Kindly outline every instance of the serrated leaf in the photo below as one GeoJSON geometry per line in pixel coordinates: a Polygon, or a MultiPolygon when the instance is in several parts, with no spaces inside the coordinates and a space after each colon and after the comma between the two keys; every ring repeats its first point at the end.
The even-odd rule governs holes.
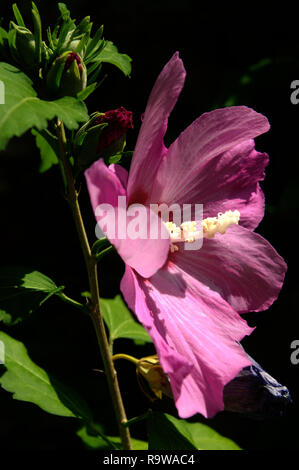
{"type": "Polygon", "coordinates": [[[194,449],[203,450],[240,450],[240,447],[233,441],[221,435],[206,425],[201,423],[191,423],[185,420],[176,418],[170,415],[157,412],[151,412],[147,421],[149,441],[149,450],[190,450],[194,449]]]}
{"type": "Polygon", "coordinates": [[[48,122],[56,117],[64,122],[65,126],[72,130],[77,128],[80,122],[84,122],[88,120],[88,115],[85,104],[72,97],[65,97],[52,101],[40,100],[32,86],[32,81],[27,76],[14,66],[0,61],[0,81],[4,82],[5,90],[5,104],[0,105],[0,150],[4,149],[9,139],[15,136],[20,136],[30,128],[35,127],[39,130],[47,128],[48,122]]]}
{"type": "Polygon", "coordinates": [[[61,291],[64,287],[57,287],[55,283],[48,277],[37,271],[22,267],[0,267],[0,320],[7,324],[14,324],[20,321],[27,315],[31,313],[44,303],[51,296],[61,291]]]}
{"type": "Polygon", "coordinates": [[[31,360],[23,343],[0,331],[0,340],[4,345],[4,364],[6,371],[0,378],[0,385],[7,391],[13,393],[13,398],[22,401],[30,402],[38,406],[45,411],[52,414],[68,417],[82,417],[88,419],[91,414],[86,404],[74,394],[70,389],[63,386],[55,379],[54,379],[43,369],[37,365],[31,360]]]}
{"type": "Polygon", "coordinates": [[[110,41],[106,41],[105,46],[97,57],[97,59],[103,62],[109,63],[114,65],[120,69],[126,76],[130,76],[131,70],[131,63],[132,59],[126,54],[119,53],[117,47],[110,41]]]}
{"type": "MultiPolygon", "coordinates": [[[[113,447],[108,444],[102,437],[98,435],[94,435],[88,432],[87,428],[84,426],[76,433],[82,440],[86,446],[90,449],[104,450],[113,449],[113,447]]],[[[147,442],[132,438],[131,439],[133,450],[147,450],[148,446],[147,442]]],[[[121,441],[119,437],[107,436],[107,439],[113,443],[118,449],[122,449],[121,441]]]]}
{"type": "Polygon", "coordinates": [[[112,299],[101,299],[100,304],[104,320],[109,330],[110,338],[111,342],[119,338],[125,338],[147,342],[151,342],[151,340],[145,329],[140,324],[136,322],[128,309],[124,303],[120,295],[119,295],[112,299]]]}
{"type": "Polygon", "coordinates": [[[45,172],[53,166],[53,165],[58,164],[58,159],[56,153],[53,149],[52,147],[46,139],[41,133],[34,129],[32,129],[32,133],[35,138],[37,147],[39,148],[40,152],[41,161],[39,170],[41,174],[45,172]]]}

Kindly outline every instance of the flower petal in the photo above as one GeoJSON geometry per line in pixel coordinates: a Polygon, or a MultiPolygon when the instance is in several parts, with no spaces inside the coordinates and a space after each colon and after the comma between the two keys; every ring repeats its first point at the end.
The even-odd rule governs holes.
{"type": "Polygon", "coordinates": [[[133,228],[139,229],[140,238],[132,239],[129,235],[130,227],[134,221],[134,214],[128,215],[126,204],[126,192],[125,187],[127,175],[126,170],[118,165],[111,165],[107,167],[103,160],[97,160],[85,173],[86,180],[93,209],[100,228],[117,250],[124,262],[136,270],[141,276],[148,277],[152,276],[165,262],[168,256],[169,248],[169,235],[167,230],[157,215],[147,207],[140,208],[138,219],[139,224],[136,223],[133,228]],[[157,234],[156,238],[150,238],[150,231],[155,225],[157,228],[157,234]],[[98,209],[101,204],[106,204],[105,208],[102,215],[98,209]],[[124,197],[122,202],[123,206],[119,204],[118,196],[124,197]]]}
{"type": "Polygon", "coordinates": [[[217,412],[223,409],[223,387],[234,378],[242,368],[251,364],[245,352],[237,342],[252,331],[244,320],[215,292],[182,271],[172,263],[167,264],[150,279],[144,280],[128,267],[122,280],[121,287],[125,300],[149,333],[155,345],[163,370],[169,377],[175,401],[180,417],[185,418],[200,413],[207,417],[211,417],[217,412]]]}
{"type": "MultiPolygon", "coordinates": [[[[245,106],[237,106],[228,108],[219,109],[202,115],[185,130],[180,135],[170,147],[157,172],[149,202],[179,203],[205,203],[204,197],[208,190],[209,198],[213,200],[213,192],[217,192],[217,187],[214,183],[214,177],[209,166],[216,168],[218,163],[225,152],[230,151],[235,147],[269,130],[268,120],[264,116],[245,106]],[[203,193],[201,196],[201,182],[203,186],[203,193]],[[211,178],[209,188],[207,178],[211,178]]],[[[252,171],[251,158],[257,159],[261,154],[249,153],[246,145],[242,148],[239,162],[234,163],[241,173],[243,172],[242,182],[249,184],[248,175],[252,171]],[[244,170],[248,167],[248,171],[244,170]]],[[[232,155],[226,154],[221,168],[227,170],[225,162],[232,161],[236,156],[233,150],[232,155]]],[[[265,167],[265,159],[261,157],[256,177],[260,179],[260,169],[265,167]]],[[[231,171],[227,178],[233,177],[231,171]]],[[[215,178],[220,178],[220,173],[215,178]]]]}
{"type": "Polygon", "coordinates": [[[168,63],[166,64],[156,81],[149,98],[144,115],[143,122],[140,130],[131,165],[128,184],[128,194],[130,203],[138,202],[143,204],[152,187],[153,179],[162,158],[165,153],[165,148],[163,139],[167,128],[168,117],[172,110],[182,89],[186,75],[183,63],[179,57],[178,53],[175,53],[168,63]]]}
{"type": "Polygon", "coordinates": [[[224,212],[230,210],[238,210],[241,215],[239,224],[249,229],[254,230],[262,219],[264,215],[264,195],[258,182],[264,179],[264,171],[269,159],[267,154],[258,152],[254,149],[254,140],[248,140],[238,145],[207,162],[201,169],[198,179],[197,187],[192,194],[193,201],[199,200],[203,205],[203,217],[215,217],[220,212],[224,212]]]}
{"type": "Polygon", "coordinates": [[[240,313],[265,310],[275,301],[281,289],[287,267],[284,261],[268,241],[258,234],[240,226],[230,226],[225,234],[216,234],[214,239],[204,239],[202,248],[195,251],[181,250],[171,255],[171,259],[183,270],[218,293],[236,310],[240,313]]]}
{"type": "Polygon", "coordinates": [[[109,169],[117,176],[119,180],[122,184],[124,189],[126,190],[127,186],[128,178],[128,172],[125,168],[120,165],[116,164],[111,164],[110,166],[109,164],[109,169]]]}
{"type": "Polygon", "coordinates": [[[127,178],[127,171],[118,165],[112,165],[108,168],[105,164],[103,159],[99,159],[89,168],[85,172],[85,176],[90,197],[91,202],[94,212],[99,204],[111,204],[113,207],[117,207],[118,203],[118,196],[126,196],[126,191],[124,184],[127,178]]]}
{"type": "MultiPolygon", "coordinates": [[[[170,240],[168,232],[161,220],[155,213],[148,208],[143,206],[138,216],[138,223],[136,217],[119,208],[115,212],[116,237],[109,237],[111,243],[113,244],[125,263],[137,271],[142,277],[147,278],[152,276],[159,269],[164,265],[168,257],[170,240]],[[157,238],[150,238],[150,232],[155,225],[157,228],[157,238]],[[136,225],[139,230],[140,237],[133,239],[134,233],[134,229],[136,225]],[[122,227],[122,233],[120,233],[120,227],[122,227]],[[126,236],[122,236],[125,230],[126,236]],[[133,227],[129,228],[133,222],[133,227]]],[[[99,223],[103,231],[101,222],[99,223]]]]}

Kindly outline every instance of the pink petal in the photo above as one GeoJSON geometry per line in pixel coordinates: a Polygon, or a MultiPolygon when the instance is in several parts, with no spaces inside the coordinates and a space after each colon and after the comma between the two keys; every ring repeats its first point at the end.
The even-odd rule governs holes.
{"type": "MultiPolygon", "coordinates": [[[[150,199],[151,202],[179,203],[205,203],[204,195],[209,194],[209,200],[213,199],[213,193],[217,193],[217,187],[214,183],[214,176],[211,172],[211,168],[218,168],[217,165],[225,152],[230,151],[234,152],[233,148],[269,130],[268,120],[264,116],[244,106],[219,109],[204,114],[191,124],[176,140],[170,147],[157,172],[150,199]],[[203,184],[203,197],[201,193],[201,182],[203,184]],[[210,182],[208,186],[208,177],[210,182]]],[[[257,160],[257,156],[254,152],[250,153],[246,147],[240,147],[241,153],[239,163],[235,164],[239,172],[245,172],[243,183],[248,182],[248,176],[252,170],[251,158],[257,160]]],[[[260,179],[260,169],[265,167],[265,159],[259,154],[258,176],[260,179]]],[[[232,161],[232,156],[224,155],[224,162],[232,161]]],[[[225,163],[219,163],[227,171],[225,163]]],[[[216,180],[222,176],[217,172],[216,180]]],[[[227,174],[228,179],[232,177],[231,172],[227,174]]]]}
{"type": "Polygon", "coordinates": [[[126,178],[127,171],[118,165],[113,165],[109,168],[106,166],[103,159],[99,159],[89,168],[85,172],[85,176],[90,197],[91,202],[94,212],[99,204],[105,203],[110,204],[114,207],[117,207],[118,203],[118,196],[126,196],[126,190],[124,186],[124,182],[126,178]],[[121,178],[117,177],[121,174],[121,178]]]}
{"type": "Polygon", "coordinates": [[[166,64],[156,81],[149,98],[144,115],[143,122],[140,130],[131,165],[128,184],[128,194],[130,203],[138,202],[144,203],[152,187],[153,179],[162,158],[165,153],[165,148],[163,139],[167,128],[168,117],[172,110],[182,89],[186,75],[183,63],[179,57],[178,53],[175,53],[168,63],[166,64]]]}
{"type": "Polygon", "coordinates": [[[110,241],[115,247],[125,263],[135,269],[141,276],[148,277],[152,276],[165,262],[168,256],[169,250],[169,236],[167,230],[157,215],[148,208],[144,208],[140,218],[140,225],[145,228],[146,238],[140,238],[132,239],[127,236],[128,227],[134,216],[128,217],[125,198],[123,207],[118,207],[118,196],[126,197],[125,183],[126,182],[127,171],[118,165],[112,165],[108,168],[102,160],[97,160],[85,173],[86,180],[93,209],[95,213],[99,204],[110,204],[110,207],[106,207],[104,215],[107,223],[107,218],[106,214],[110,214],[110,227],[105,226],[105,220],[100,215],[96,217],[100,227],[110,241]],[[157,239],[150,239],[150,229],[155,223],[158,227],[157,239]],[[123,224],[119,223],[123,219],[123,224]]]}
{"type": "Polygon", "coordinates": [[[151,279],[145,280],[128,267],[122,280],[121,289],[128,304],[149,333],[155,345],[162,367],[169,377],[175,401],[180,417],[185,418],[200,413],[207,417],[211,417],[217,412],[223,409],[223,387],[236,376],[242,368],[251,364],[245,352],[237,342],[252,331],[244,320],[215,292],[182,271],[171,262],[165,267],[157,272],[151,279]]]}
{"type": "Polygon", "coordinates": [[[144,207],[139,219],[141,227],[144,227],[145,238],[141,238],[131,239],[128,235],[124,240],[118,233],[120,225],[119,226],[118,217],[121,213],[126,219],[126,231],[128,231],[129,223],[135,218],[125,214],[125,210],[118,209],[115,211],[116,215],[115,221],[116,223],[116,238],[109,238],[112,243],[125,263],[136,270],[139,274],[145,278],[151,277],[159,269],[164,265],[168,257],[169,251],[169,235],[167,230],[159,217],[152,211],[148,208],[144,207]],[[150,239],[150,230],[154,225],[158,225],[158,239],[150,239]]]}
{"type": "Polygon", "coordinates": [[[254,147],[254,140],[248,140],[236,146],[211,160],[201,168],[201,172],[198,176],[197,195],[195,200],[200,200],[203,204],[204,217],[214,217],[220,212],[237,209],[241,215],[239,224],[245,227],[254,230],[262,219],[264,215],[264,195],[258,182],[264,179],[264,171],[265,167],[268,163],[268,154],[257,152],[254,147]]]}
{"type": "Polygon", "coordinates": [[[194,251],[181,250],[171,255],[171,260],[183,270],[218,293],[236,310],[240,313],[251,311],[260,311],[269,308],[276,299],[281,289],[287,267],[284,261],[267,240],[258,234],[240,226],[231,226],[224,235],[216,234],[214,239],[204,239],[202,248],[194,251]]]}
{"type": "Polygon", "coordinates": [[[127,186],[128,178],[128,172],[125,168],[120,165],[116,164],[111,164],[110,166],[109,164],[109,169],[117,176],[119,180],[122,184],[124,189],[126,190],[127,186]]]}

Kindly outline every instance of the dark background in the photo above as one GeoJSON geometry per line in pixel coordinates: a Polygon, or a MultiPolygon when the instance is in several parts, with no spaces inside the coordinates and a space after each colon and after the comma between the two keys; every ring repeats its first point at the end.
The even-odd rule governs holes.
{"type": "MultiPolygon", "coordinates": [[[[297,273],[298,157],[298,125],[299,107],[290,103],[291,81],[299,79],[298,56],[297,11],[288,9],[263,13],[252,5],[242,3],[240,10],[220,9],[216,4],[203,8],[201,2],[182,1],[121,1],[99,2],[69,0],[67,4],[74,18],[80,19],[89,14],[97,27],[104,23],[104,37],[113,41],[120,51],[132,56],[132,74],[130,80],[110,65],[105,66],[108,77],[101,87],[86,101],[89,111],[104,111],[122,106],[133,111],[135,128],[128,136],[127,148],[133,150],[148,95],[159,72],[175,51],[179,51],[187,72],[186,84],[169,121],[166,143],[170,142],[201,113],[226,104],[245,104],[266,115],[272,127],[267,134],[256,139],[256,149],[270,153],[270,163],[263,187],[267,204],[265,217],[257,231],[272,243],[288,264],[286,281],[278,299],[268,311],[246,316],[250,324],[258,327],[243,343],[249,353],[274,377],[289,388],[294,403],[280,418],[270,417],[258,420],[226,412],[220,413],[212,420],[201,420],[247,449],[297,449],[298,391],[299,365],[292,365],[290,359],[292,341],[299,338],[297,273]]],[[[59,285],[65,285],[68,294],[79,300],[79,293],[88,288],[83,261],[70,213],[64,200],[57,168],[39,175],[39,156],[30,133],[19,139],[13,139],[0,155],[1,263],[31,266],[49,276],[59,285]]],[[[25,343],[33,360],[79,391],[94,409],[97,420],[104,424],[108,433],[115,433],[113,417],[109,413],[109,399],[102,374],[93,370],[101,367],[95,336],[89,319],[55,299],[51,299],[25,322],[4,330],[25,343]]],[[[46,414],[34,405],[13,400],[10,394],[0,389],[0,449],[79,449],[82,445],[75,433],[78,427],[77,421],[46,414]]],[[[137,387],[133,366],[122,362],[118,368],[128,416],[132,417],[147,410],[148,402],[137,387]]],[[[101,263],[100,286],[102,295],[108,298],[117,294],[123,270],[122,262],[113,253],[101,263]]],[[[81,191],[82,210],[91,241],[94,236],[94,221],[84,184],[81,191]]],[[[37,1],[45,25],[54,25],[57,15],[56,2],[37,1]]],[[[151,346],[135,348],[130,341],[118,341],[115,352],[132,352],[139,356],[153,353],[151,346]]],[[[12,15],[10,7],[13,2],[1,1],[1,13],[6,27],[12,15]]],[[[30,25],[29,1],[19,1],[18,5],[30,25]]],[[[139,425],[132,429],[134,437],[147,438],[143,427],[139,425]]],[[[168,404],[161,403],[160,410],[171,411],[168,404]]]]}

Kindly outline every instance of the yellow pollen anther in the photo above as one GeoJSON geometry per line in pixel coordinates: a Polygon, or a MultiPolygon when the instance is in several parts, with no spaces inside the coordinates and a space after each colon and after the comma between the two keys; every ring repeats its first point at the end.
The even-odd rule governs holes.
{"type": "Polygon", "coordinates": [[[178,247],[175,243],[182,242],[193,242],[200,237],[200,233],[197,229],[195,220],[189,222],[185,222],[178,226],[173,222],[163,222],[168,230],[170,237],[170,249],[171,253],[178,251],[178,247]]]}
{"type": "Polygon", "coordinates": [[[196,239],[198,235],[198,231],[196,228],[196,222],[194,221],[190,221],[192,222],[185,222],[180,225],[182,232],[184,241],[189,242],[194,242],[196,239]]]}
{"type": "Polygon", "coordinates": [[[217,217],[208,217],[202,221],[203,233],[203,238],[213,238],[217,232],[218,233],[224,234],[229,226],[234,224],[238,224],[240,217],[240,212],[237,210],[232,211],[230,210],[223,213],[218,213],[217,217]]]}
{"type": "Polygon", "coordinates": [[[198,228],[198,222],[192,221],[183,222],[179,227],[173,222],[163,222],[168,230],[170,237],[170,249],[171,253],[178,251],[178,247],[175,243],[182,242],[193,242],[201,237],[206,238],[213,238],[216,233],[224,234],[229,226],[234,224],[238,224],[240,217],[240,212],[237,210],[230,210],[223,213],[218,213],[217,217],[208,217],[201,222],[202,232],[198,228]]]}

